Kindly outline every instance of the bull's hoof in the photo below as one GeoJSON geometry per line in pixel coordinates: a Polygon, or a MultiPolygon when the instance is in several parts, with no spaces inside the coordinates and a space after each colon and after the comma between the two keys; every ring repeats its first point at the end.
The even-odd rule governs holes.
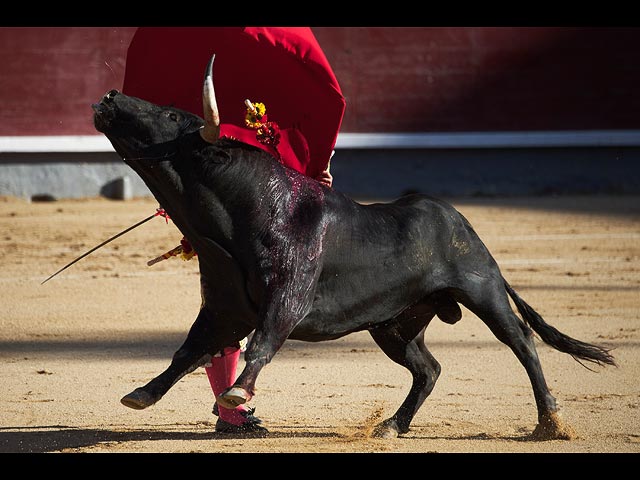
{"type": "Polygon", "coordinates": [[[240,387],[233,386],[228,389],[219,395],[216,400],[219,405],[224,408],[230,409],[234,409],[239,405],[243,404],[249,401],[251,397],[246,390],[240,387]]]}
{"type": "Polygon", "coordinates": [[[372,437],[379,438],[390,439],[397,438],[400,433],[400,430],[396,421],[392,417],[376,425],[371,434],[372,437]]]}
{"type": "Polygon", "coordinates": [[[137,389],[121,398],[121,403],[126,406],[133,409],[140,410],[144,409],[154,404],[156,402],[151,395],[141,388],[137,388],[137,389]]]}
{"type": "Polygon", "coordinates": [[[531,439],[536,441],[559,440],[570,440],[575,438],[576,434],[574,430],[563,422],[558,414],[559,413],[551,413],[542,417],[539,423],[530,436],[531,439]]]}

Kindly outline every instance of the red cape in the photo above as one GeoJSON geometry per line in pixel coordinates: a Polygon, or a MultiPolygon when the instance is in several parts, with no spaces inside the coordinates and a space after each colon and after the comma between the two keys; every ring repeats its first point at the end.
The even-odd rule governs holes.
{"type": "Polygon", "coordinates": [[[337,80],[323,52],[309,27],[141,27],[136,31],[128,50],[123,89],[123,93],[163,105],[171,105],[202,116],[202,89],[205,67],[212,54],[216,55],[213,70],[213,80],[221,122],[221,135],[235,138],[274,154],[272,149],[257,141],[255,131],[245,126],[245,99],[265,104],[268,120],[277,123],[281,130],[281,139],[278,148],[283,163],[311,177],[317,177],[327,166],[338,135],[346,104],[337,80]]]}

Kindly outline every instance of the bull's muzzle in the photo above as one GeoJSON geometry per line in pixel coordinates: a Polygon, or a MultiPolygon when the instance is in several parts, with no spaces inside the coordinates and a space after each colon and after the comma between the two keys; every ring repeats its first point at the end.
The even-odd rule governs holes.
{"type": "Polygon", "coordinates": [[[94,116],[94,125],[98,131],[105,133],[110,123],[114,116],[113,109],[111,108],[114,104],[114,99],[120,92],[114,89],[109,91],[104,95],[99,103],[92,104],[91,107],[95,113],[94,116]]]}

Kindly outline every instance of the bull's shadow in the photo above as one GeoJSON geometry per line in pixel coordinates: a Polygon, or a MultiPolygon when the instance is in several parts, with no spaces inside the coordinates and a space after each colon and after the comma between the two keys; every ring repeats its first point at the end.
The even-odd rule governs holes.
{"type": "MultiPolygon", "coordinates": [[[[86,356],[93,358],[104,356],[111,359],[122,358],[129,361],[139,359],[165,359],[173,354],[180,345],[184,339],[184,332],[180,331],[170,332],[157,332],[143,329],[133,331],[126,335],[100,335],[100,337],[78,335],[68,339],[60,340],[43,338],[24,340],[0,341],[0,352],[13,358],[19,358],[36,354],[56,358],[67,357],[75,359],[86,356]]],[[[318,343],[305,342],[294,340],[289,340],[282,349],[282,353],[303,351],[321,356],[334,351],[349,351],[353,349],[371,348],[376,351],[378,350],[372,339],[351,337],[333,341],[318,343]]]]}
{"type": "MultiPolygon", "coordinates": [[[[29,453],[72,452],[76,449],[83,449],[101,444],[134,442],[141,441],[211,441],[235,439],[246,441],[251,441],[252,437],[246,434],[239,436],[218,433],[214,432],[213,425],[205,431],[190,430],[191,426],[187,426],[182,430],[168,430],[176,427],[174,423],[170,425],[158,425],[153,429],[141,429],[122,431],[108,429],[88,428],[79,428],[61,425],[26,427],[0,427],[0,453],[29,453]]],[[[269,437],[273,439],[282,438],[321,438],[341,437],[336,433],[313,432],[306,426],[298,431],[270,432],[269,437]]]]}
{"type": "Polygon", "coordinates": [[[529,442],[537,441],[528,430],[526,433],[524,430],[520,433],[504,434],[491,434],[483,433],[440,435],[428,434],[429,430],[428,427],[424,427],[424,433],[421,432],[421,428],[417,426],[414,426],[416,432],[410,436],[412,439],[427,440],[431,440],[435,441],[439,440],[456,441],[466,441],[470,440],[479,441],[506,441],[529,442]]]}
{"type": "MultiPolygon", "coordinates": [[[[172,424],[150,429],[143,428],[125,431],[93,428],[79,428],[61,425],[10,428],[12,427],[0,427],[0,453],[31,453],[74,452],[74,449],[84,449],[103,444],[145,441],[208,441],[213,442],[233,439],[243,442],[251,442],[254,436],[222,434],[214,432],[213,427],[205,431],[190,430],[188,426],[181,430],[168,430],[177,426],[172,424]]],[[[454,441],[477,440],[526,442],[533,441],[530,433],[496,435],[492,434],[478,433],[463,435],[432,435],[418,427],[411,438],[426,440],[447,440],[454,441]]],[[[344,439],[346,435],[335,432],[314,432],[312,426],[283,426],[280,431],[272,429],[268,435],[268,439],[315,438],[319,441],[326,439],[344,439]]],[[[211,448],[215,448],[214,442],[211,448]]]]}

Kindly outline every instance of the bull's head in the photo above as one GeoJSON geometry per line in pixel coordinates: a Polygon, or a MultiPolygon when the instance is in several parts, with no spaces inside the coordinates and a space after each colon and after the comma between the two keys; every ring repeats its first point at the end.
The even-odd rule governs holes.
{"type": "Polygon", "coordinates": [[[193,218],[206,215],[208,211],[194,211],[191,204],[204,205],[206,201],[194,200],[190,196],[198,194],[192,183],[193,164],[205,157],[216,156],[211,146],[219,140],[220,122],[213,87],[212,76],[213,56],[205,73],[203,92],[203,118],[178,108],[161,106],[112,90],[105,94],[99,103],[93,105],[95,128],[107,137],[116,151],[133,170],[137,172],[161,205],[165,208],[178,228],[187,236],[196,250],[203,245],[201,235],[193,228],[193,218]]]}
{"type": "Polygon", "coordinates": [[[134,97],[129,97],[114,89],[104,95],[100,102],[92,105],[94,112],[94,124],[97,130],[105,134],[125,161],[158,159],[166,156],[172,150],[168,144],[188,134],[198,131],[202,139],[209,143],[214,143],[219,139],[220,121],[212,79],[212,70],[215,54],[210,60],[206,70],[203,88],[203,119],[196,115],[177,108],[159,106],[134,97]]]}

